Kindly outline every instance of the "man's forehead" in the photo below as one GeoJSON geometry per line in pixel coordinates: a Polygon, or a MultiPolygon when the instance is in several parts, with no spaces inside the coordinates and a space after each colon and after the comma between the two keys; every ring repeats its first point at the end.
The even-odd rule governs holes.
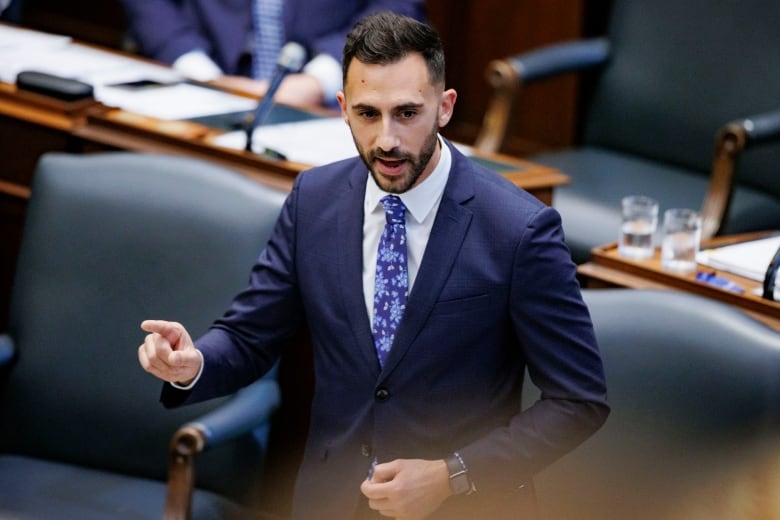
{"type": "Polygon", "coordinates": [[[350,68],[344,88],[344,92],[350,106],[360,105],[389,107],[420,106],[431,102],[432,97],[436,96],[441,87],[431,84],[427,68],[422,60],[419,69],[414,63],[401,61],[385,65],[355,63],[354,67],[350,68]]]}
{"type": "Polygon", "coordinates": [[[364,62],[355,57],[351,61],[348,66],[345,80],[347,83],[358,74],[373,73],[379,73],[390,70],[397,71],[403,71],[417,74],[424,75],[426,82],[430,83],[430,78],[427,64],[423,56],[419,53],[409,53],[396,60],[383,63],[372,63],[364,62]]]}

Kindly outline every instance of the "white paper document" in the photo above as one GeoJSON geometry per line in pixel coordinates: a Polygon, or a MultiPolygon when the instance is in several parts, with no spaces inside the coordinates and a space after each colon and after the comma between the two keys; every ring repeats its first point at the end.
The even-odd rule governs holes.
{"type": "Polygon", "coordinates": [[[84,82],[93,86],[95,98],[106,105],[165,120],[186,119],[211,115],[252,110],[256,105],[256,100],[201,86],[183,82],[184,78],[170,67],[72,42],[68,37],[0,25],[0,81],[13,84],[21,71],[37,71],[84,82]],[[128,88],[115,86],[139,81],[155,82],[161,85],[150,88],[128,88]]]}
{"type": "Polygon", "coordinates": [[[0,24],[0,49],[17,48],[21,48],[46,47],[48,48],[64,46],[71,42],[71,38],[66,36],[50,34],[3,24],[0,24]]]}
{"type": "Polygon", "coordinates": [[[762,239],[744,242],[711,249],[702,249],[697,255],[697,262],[707,266],[751,279],[759,282],[763,282],[768,266],[780,244],[780,236],[775,236],[762,239]]]}
{"type": "Polygon", "coordinates": [[[104,85],[143,79],[149,79],[162,82],[169,82],[182,79],[180,75],[170,68],[119,54],[104,51],[80,44],[67,43],[60,45],[21,45],[4,47],[0,46],[0,80],[10,83],[14,83],[19,72],[28,70],[46,73],[89,83],[97,89],[104,85]]]}
{"type": "MultiPolygon", "coordinates": [[[[252,146],[253,150],[259,153],[266,147],[283,154],[288,160],[313,166],[317,166],[358,155],[348,126],[341,117],[330,117],[299,122],[278,124],[257,127],[253,133],[252,146]]],[[[246,135],[244,131],[234,131],[217,137],[212,144],[234,149],[244,149],[246,142],[246,135]]]]}
{"type": "Polygon", "coordinates": [[[185,83],[177,83],[133,90],[120,87],[103,86],[95,96],[104,104],[121,108],[125,110],[164,120],[179,120],[212,115],[253,110],[257,104],[256,100],[197,85],[185,83]]]}

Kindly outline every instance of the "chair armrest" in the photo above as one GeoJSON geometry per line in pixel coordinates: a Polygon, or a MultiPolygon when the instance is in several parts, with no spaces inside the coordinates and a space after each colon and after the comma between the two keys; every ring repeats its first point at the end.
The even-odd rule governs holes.
{"type": "Polygon", "coordinates": [[[761,113],[741,120],[735,121],[732,124],[743,128],[747,136],[746,147],[748,147],[772,141],[780,137],[780,110],[773,110],[775,111],[761,113]]]}
{"type": "Polygon", "coordinates": [[[605,38],[594,38],[550,45],[503,59],[493,60],[487,66],[486,77],[493,90],[485,115],[481,129],[474,147],[483,152],[497,152],[501,147],[505,138],[510,114],[521,85],[561,74],[575,72],[604,64],[608,60],[610,51],[609,41],[605,38]]]}
{"type": "Polygon", "coordinates": [[[707,239],[718,234],[725,218],[732,195],[737,161],[740,154],[743,150],[769,142],[776,141],[780,136],[780,110],[773,110],[729,122],[722,127],[717,133],[712,170],[707,192],[702,208],[702,239],[707,239]]]}
{"type": "Polygon", "coordinates": [[[8,334],[0,334],[0,367],[9,366],[15,355],[15,348],[13,340],[8,334]]]}
{"type": "Polygon", "coordinates": [[[259,380],[236,393],[234,397],[221,406],[198,419],[183,426],[180,431],[189,428],[194,428],[202,433],[204,441],[204,449],[238,437],[255,429],[269,420],[272,414],[278,407],[281,401],[279,385],[276,381],[270,378],[259,380]]]}
{"type": "Polygon", "coordinates": [[[524,84],[562,74],[574,72],[593,67],[602,65],[609,59],[610,45],[606,38],[593,38],[591,39],[560,43],[546,46],[511,57],[505,59],[515,70],[519,81],[524,84]]]}
{"type": "Polygon", "coordinates": [[[196,420],[183,425],[173,436],[170,447],[168,486],[164,516],[165,520],[185,520],[190,518],[191,502],[195,479],[195,459],[198,454],[208,448],[236,438],[253,430],[267,422],[280,403],[280,390],[277,382],[269,378],[261,379],[241,390],[223,405],[196,420]]]}

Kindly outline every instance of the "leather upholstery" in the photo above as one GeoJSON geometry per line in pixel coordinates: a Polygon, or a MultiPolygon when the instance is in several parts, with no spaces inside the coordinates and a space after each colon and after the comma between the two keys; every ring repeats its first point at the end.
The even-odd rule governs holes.
{"type": "Polygon", "coordinates": [[[571,183],[555,189],[552,203],[562,216],[566,240],[577,264],[589,259],[591,248],[617,239],[620,223],[619,208],[622,195],[643,194],[658,199],[661,212],[670,207],[706,208],[705,233],[727,234],[780,228],[780,143],[780,53],[768,51],[780,46],[780,10],[774,0],[750,0],[731,2],[615,0],[612,4],[606,37],[556,44],[493,62],[489,68],[495,89],[477,145],[484,149],[495,148],[503,137],[510,96],[515,96],[519,86],[567,72],[587,71],[580,98],[581,130],[576,148],[529,156],[532,161],[558,167],[571,176],[571,183]],[[744,150],[736,145],[729,156],[716,147],[716,137],[726,128],[745,136],[744,150]],[[732,171],[732,157],[736,157],[736,177],[723,182],[723,171],[732,171]],[[729,207],[729,188],[734,187],[729,207]]]}
{"type": "Polygon", "coordinates": [[[580,447],[541,473],[535,480],[540,508],[549,520],[633,519],[780,518],[780,502],[771,507],[780,468],[780,334],[732,307],[684,292],[613,289],[609,290],[585,290],[583,294],[591,312],[605,368],[611,413],[605,425],[580,447]]]}
{"type": "MultiPolygon", "coordinates": [[[[772,0],[753,0],[742,2],[697,2],[616,0],[609,25],[610,59],[596,80],[592,98],[586,102],[582,155],[595,149],[629,158],[626,164],[616,164],[614,160],[592,161],[577,171],[563,170],[572,174],[573,184],[561,188],[552,204],[562,212],[565,230],[576,261],[587,259],[591,247],[602,244],[596,235],[604,224],[614,231],[612,241],[618,236],[620,195],[639,193],[655,197],[661,204],[661,211],[672,206],[700,208],[712,162],[714,138],[719,128],[730,120],[780,108],[780,54],[765,51],[780,44],[780,11],[772,0]],[[566,226],[590,219],[589,207],[580,203],[582,197],[603,208],[614,208],[610,222],[592,226],[594,235],[571,231],[566,226]],[[613,189],[597,195],[591,183],[595,177],[617,183],[613,189]],[[668,175],[647,177],[648,162],[668,175]]],[[[723,231],[727,233],[780,228],[780,185],[777,168],[780,161],[780,145],[775,144],[746,151],[740,159],[735,199],[723,231]]],[[[532,158],[553,165],[558,160],[553,154],[532,158]]]]}
{"type": "MultiPolygon", "coordinates": [[[[620,200],[626,194],[646,194],[660,201],[662,214],[665,209],[675,207],[700,208],[708,180],[704,173],[601,147],[589,146],[539,155],[533,157],[534,161],[559,168],[572,178],[572,184],[557,187],[553,196],[553,205],[562,215],[566,240],[576,263],[586,261],[593,247],[618,240],[621,217],[620,200]]],[[[722,234],[732,234],[754,230],[780,229],[780,198],[767,191],[740,186],[734,192],[722,234]]]]}
{"type": "MultiPolygon", "coordinates": [[[[111,152],[88,155],[46,154],[36,169],[11,304],[10,333],[17,354],[0,387],[0,517],[27,518],[160,518],[163,510],[169,441],[180,425],[216,408],[223,399],[170,412],[159,403],[160,382],[140,369],[136,352],[145,334],[138,325],[149,317],[181,321],[196,335],[204,331],[246,282],[249,269],[265,243],[285,196],[237,173],[210,164],[174,156],[111,152]]],[[[240,441],[208,451],[198,461],[198,486],[215,493],[195,493],[194,518],[226,518],[236,507],[215,492],[241,502],[255,485],[262,463],[267,430],[262,435],[241,437],[240,441]]]]}

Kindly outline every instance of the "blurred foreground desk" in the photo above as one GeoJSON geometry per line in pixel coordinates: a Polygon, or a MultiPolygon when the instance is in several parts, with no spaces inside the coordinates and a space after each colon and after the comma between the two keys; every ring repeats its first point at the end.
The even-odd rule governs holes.
{"type": "MultiPolygon", "coordinates": [[[[621,287],[630,288],[683,290],[724,302],[737,307],[780,332],[780,302],[767,300],[761,297],[760,289],[762,284],[747,278],[718,270],[716,274],[733,282],[744,289],[743,294],[719,288],[696,279],[696,273],[678,274],[661,269],[660,252],[657,248],[653,258],[645,260],[634,260],[623,258],[618,254],[616,242],[592,249],[591,261],[578,266],[578,272],[587,288],[621,287]]],[[[767,233],[756,233],[744,235],[719,237],[703,243],[702,248],[715,247],[757,238],[767,235],[767,233]]],[[[716,271],[709,267],[698,265],[699,271],[711,272],[716,271]]]]}

